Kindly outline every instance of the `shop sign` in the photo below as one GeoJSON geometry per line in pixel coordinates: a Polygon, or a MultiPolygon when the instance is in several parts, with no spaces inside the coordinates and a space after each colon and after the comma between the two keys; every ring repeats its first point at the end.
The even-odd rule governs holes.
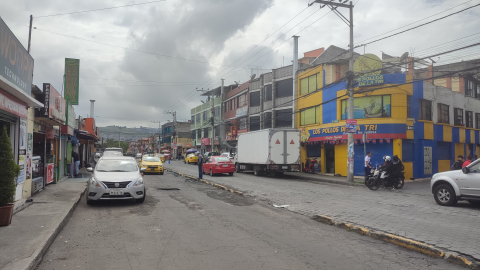
{"type": "Polygon", "coordinates": [[[232,134],[227,134],[226,136],[226,140],[229,141],[236,140],[236,136],[230,135],[232,134]]]}
{"type": "Polygon", "coordinates": [[[247,129],[247,118],[242,118],[244,119],[240,119],[239,129],[241,130],[246,129],[247,129]]]}
{"type": "MultiPolygon", "coordinates": [[[[391,116],[391,95],[380,95],[378,96],[356,97],[354,99],[354,119],[376,118],[389,117],[391,116]]],[[[342,119],[347,119],[348,113],[348,100],[341,100],[342,115],[342,119]]]]}
{"type": "Polygon", "coordinates": [[[18,158],[19,156],[18,164],[20,167],[20,173],[17,178],[17,185],[22,183],[25,181],[26,175],[26,163],[28,138],[27,129],[27,120],[25,119],[20,119],[20,125],[19,132],[20,130],[19,143],[19,149],[18,158]]]}
{"type": "Polygon", "coordinates": [[[1,18],[0,19],[0,79],[9,83],[16,89],[30,95],[33,77],[34,60],[1,18]]]}
{"type": "Polygon", "coordinates": [[[47,140],[48,139],[54,139],[55,135],[55,129],[51,128],[47,130],[45,134],[47,140]]]}
{"type": "Polygon", "coordinates": [[[347,119],[346,122],[346,132],[349,133],[356,133],[357,131],[357,120],[355,119],[347,119]]]}
{"type": "MultiPolygon", "coordinates": [[[[368,134],[368,137],[372,139],[385,138],[397,139],[402,138],[402,139],[406,138],[406,124],[361,124],[356,126],[356,131],[354,134],[354,139],[362,139],[363,134],[368,134]]],[[[308,130],[309,134],[309,141],[337,140],[347,139],[348,137],[346,126],[342,125],[343,126],[336,126],[323,128],[319,128],[308,130]]]]}
{"type": "Polygon", "coordinates": [[[413,126],[407,126],[407,130],[413,130],[414,129],[413,126]]]}
{"type": "Polygon", "coordinates": [[[74,134],[74,129],[72,127],[65,125],[64,124],[61,128],[61,134],[67,134],[73,136],[74,134]]]}
{"type": "Polygon", "coordinates": [[[243,106],[245,107],[239,108],[236,110],[236,114],[235,116],[236,118],[246,116],[248,111],[248,106],[243,106]]]}
{"type": "Polygon", "coordinates": [[[237,131],[237,136],[239,134],[248,132],[248,129],[241,129],[237,131]]]}
{"type": "Polygon", "coordinates": [[[47,167],[46,184],[49,184],[53,182],[54,178],[54,166],[55,164],[51,163],[53,164],[48,164],[47,167]]]}
{"type": "Polygon", "coordinates": [[[75,59],[65,58],[65,80],[64,85],[65,85],[64,89],[65,89],[64,95],[66,100],[70,102],[73,105],[79,105],[79,65],[80,59],[75,59]]]}
{"type": "Polygon", "coordinates": [[[0,90],[0,109],[9,112],[18,116],[22,118],[28,118],[28,110],[26,106],[20,101],[14,97],[2,90],[0,90]]]}
{"type": "Polygon", "coordinates": [[[201,141],[202,145],[210,145],[210,138],[202,138],[201,141]]]}
{"type": "Polygon", "coordinates": [[[32,150],[33,142],[33,135],[32,133],[28,133],[27,136],[28,137],[27,142],[27,149],[26,154],[27,152],[26,167],[26,179],[32,179],[32,154],[33,148],[32,150]]]}
{"type": "Polygon", "coordinates": [[[219,145],[220,144],[219,137],[214,137],[214,145],[219,145]]]}

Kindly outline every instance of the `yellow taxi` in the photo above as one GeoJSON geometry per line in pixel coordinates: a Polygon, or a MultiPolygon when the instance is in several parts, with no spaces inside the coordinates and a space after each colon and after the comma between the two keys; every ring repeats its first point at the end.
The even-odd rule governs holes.
{"type": "Polygon", "coordinates": [[[166,158],[165,157],[163,154],[157,154],[157,155],[160,159],[162,163],[165,163],[166,158]]]}
{"type": "Polygon", "coordinates": [[[164,172],[163,163],[159,157],[153,154],[149,154],[147,155],[143,155],[141,161],[139,162],[140,164],[140,168],[146,168],[146,173],[158,173],[163,176],[164,172]]]}
{"type": "Polygon", "coordinates": [[[192,164],[190,163],[197,164],[198,162],[198,155],[193,153],[192,154],[188,154],[184,161],[185,164],[192,164]]]}

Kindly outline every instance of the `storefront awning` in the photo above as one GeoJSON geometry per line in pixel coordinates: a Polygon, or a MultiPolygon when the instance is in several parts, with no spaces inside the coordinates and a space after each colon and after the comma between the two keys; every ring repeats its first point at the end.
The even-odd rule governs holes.
{"type": "Polygon", "coordinates": [[[35,117],[36,121],[48,126],[60,126],[64,125],[64,123],[56,121],[56,120],[48,118],[49,117],[35,117]]]}
{"type": "Polygon", "coordinates": [[[19,88],[8,81],[3,77],[0,74],[0,88],[24,102],[30,107],[37,108],[43,108],[44,106],[43,104],[32,97],[25,92],[19,89],[19,88]]]}
{"type": "Polygon", "coordinates": [[[76,136],[79,139],[89,140],[93,140],[97,141],[98,139],[93,135],[87,132],[78,130],[75,130],[76,136]]]}

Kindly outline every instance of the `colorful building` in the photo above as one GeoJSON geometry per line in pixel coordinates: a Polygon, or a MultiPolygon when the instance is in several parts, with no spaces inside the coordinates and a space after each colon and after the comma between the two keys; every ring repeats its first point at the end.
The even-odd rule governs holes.
{"type": "MultiPolygon", "coordinates": [[[[426,80],[412,81],[412,68],[408,74],[400,73],[374,75],[360,78],[356,83],[354,105],[354,117],[357,121],[357,130],[354,134],[354,175],[364,175],[364,151],[372,152],[372,165],[383,162],[382,157],[396,155],[405,163],[406,179],[430,177],[436,172],[449,170],[457,155],[471,155],[475,157],[479,153],[480,101],[475,97],[441,86],[436,86],[426,80]]],[[[318,158],[322,172],[347,176],[347,141],[346,124],[348,99],[346,81],[340,79],[346,74],[346,62],[324,63],[298,72],[298,105],[297,125],[302,132],[302,163],[308,158],[318,158]]]]}

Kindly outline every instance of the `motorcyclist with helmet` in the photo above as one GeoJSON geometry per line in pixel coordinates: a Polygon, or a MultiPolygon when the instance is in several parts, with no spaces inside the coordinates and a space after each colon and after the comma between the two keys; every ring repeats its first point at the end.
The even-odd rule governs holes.
{"type": "Polygon", "coordinates": [[[391,187],[393,185],[391,181],[402,176],[402,171],[404,170],[404,166],[400,159],[399,159],[397,155],[396,154],[393,158],[393,161],[390,156],[386,156],[384,157],[385,165],[384,163],[384,168],[388,175],[387,181],[385,186],[387,187],[391,187]]]}

